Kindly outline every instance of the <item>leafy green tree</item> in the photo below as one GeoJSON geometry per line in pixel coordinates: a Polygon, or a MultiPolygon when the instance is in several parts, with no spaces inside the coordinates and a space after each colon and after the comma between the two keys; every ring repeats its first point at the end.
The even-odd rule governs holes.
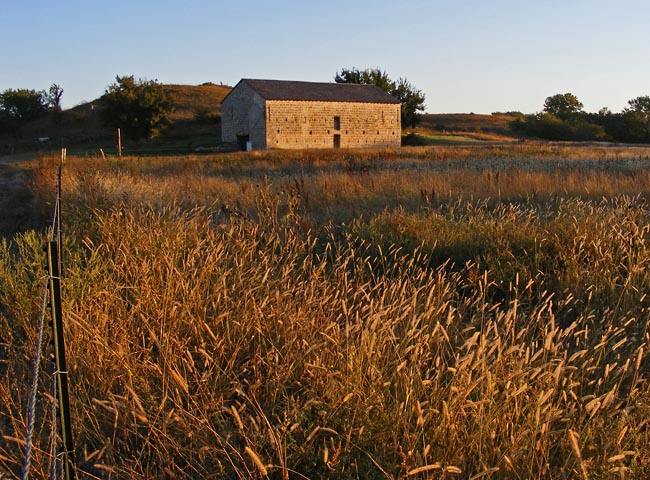
{"type": "Polygon", "coordinates": [[[630,140],[640,142],[650,142],[650,96],[641,96],[628,101],[629,106],[623,110],[623,120],[626,128],[631,137],[630,140]]]}
{"type": "Polygon", "coordinates": [[[564,120],[552,114],[543,112],[536,114],[523,116],[516,119],[510,124],[513,130],[522,132],[528,135],[555,141],[585,141],[604,140],[608,137],[605,128],[601,125],[590,122],[582,118],[576,118],[568,120],[564,120]]]}
{"type": "Polygon", "coordinates": [[[576,96],[570,93],[563,94],[557,94],[546,98],[543,111],[563,120],[567,120],[582,112],[583,105],[576,96]]]}
{"type": "Polygon", "coordinates": [[[0,110],[5,115],[12,119],[19,125],[21,125],[42,115],[47,111],[47,106],[44,97],[44,92],[28,89],[9,89],[0,93],[0,110]]]}
{"type": "Polygon", "coordinates": [[[379,69],[380,68],[361,70],[356,68],[348,69],[343,68],[340,74],[337,72],[335,79],[335,83],[343,83],[366,84],[378,86],[388,93],[392,93],[395,88],[395,83],[391,80],[386,72],[379,69]]]}
{"type": "Polygon", "coordinates": [[[408,80],[401,78],[396,82],[391,80],[386,72],[378,68],[362,70],[355,68],[347,69],[345,68],[335,74],[335,82],[340,83],[368,84],[378,86],[388,93],[392,95],[401,102],[401,114],[402,128],[414,127],[418,125],[422,116],[419,112],[423,112],[425,107],[425,96],[423,92],[415,88],[408,80]]]}
{"type": "Polygon", "coordinates": [[[408,80],[401,78],[396,82],[392,95],[396,97],[401,103],[401,121],[403,127],[415,127],[420,123],[422,116],[419,112],[424,111],[424,105],[425,97],[423,92],[413,87],[408,80]]]}
{"type": "Polygon", "coordinates": [[[134,76],[116,76],[116,82],[108,87],[101,99],[103,107],[102,116],[106,125],[121,129],[125,135],[133,139],[150,138],[157,136],[164,127],[169,124],[169,116],[173,111],[173,106],[171,100],[171,94],[168,88],[154,80],[135,79],[134,76]]]}

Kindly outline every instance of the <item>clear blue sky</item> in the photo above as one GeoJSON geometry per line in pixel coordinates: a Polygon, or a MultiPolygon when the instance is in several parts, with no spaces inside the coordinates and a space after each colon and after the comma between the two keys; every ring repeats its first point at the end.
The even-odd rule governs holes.
{"type": "Polygon", "coordinates": [[[311,2],[307,0],[244,1],[90,0],[0,0],[2,27],[0,31],[0,91],[10,88],[46,89],[54,82],[64,87],[63,108],[99,97],[117,75],[132,75],[166,83],[199,84],[208,81],[234,85],[241,77],[328,81],[343,67],[381,67],[393,78],[404,77],[426,93],[427,112],[465,112],[488,113],[499,110],[541,111],[545,97],[558,93],[572,92],[584,103],[586,111],[596,111],[605,106],[619,112],[631,98],[650,94],[650,2],[646,0],[396,0],[311,2]]]}

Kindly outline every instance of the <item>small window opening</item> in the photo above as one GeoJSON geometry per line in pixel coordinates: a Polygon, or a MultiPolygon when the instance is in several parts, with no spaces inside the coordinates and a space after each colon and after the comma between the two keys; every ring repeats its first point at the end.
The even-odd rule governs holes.
{"type": "Polygon", "coordinates": [[[339,129],[340,131],[340,116],[335,116],[334,119],[334,130],[338,131],[339,129]]]}

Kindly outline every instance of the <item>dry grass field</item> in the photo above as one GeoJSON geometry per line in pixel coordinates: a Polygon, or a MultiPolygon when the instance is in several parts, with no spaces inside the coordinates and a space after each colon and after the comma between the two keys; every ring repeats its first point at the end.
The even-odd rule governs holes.
{"type": "MultiPolygon", "coordinates": [[[[650,477],[650,204],[650,148],[513,144],[500,146],[403,148],[398,150],[264,152],[178,157],[68,158],[63,175],[64,308],[77,462],[81,478],[468,479],[642,479],[650,477]]],[[[19,475],[23,461],[27,405],[43,277],[45,228],[13,233],[0,247],[0,476],[19,475]]],[[[56,158],[43,157],[30,164],[31,215],[46,224],[53,204],[56,158]]],[[[31,477],[47,478],[51,400],[48,368],[45,361],[31,477]]]]}

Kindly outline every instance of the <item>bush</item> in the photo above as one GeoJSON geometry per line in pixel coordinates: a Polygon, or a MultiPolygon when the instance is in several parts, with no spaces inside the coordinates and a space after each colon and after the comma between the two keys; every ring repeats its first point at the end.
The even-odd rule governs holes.
{"type": "Polygon", "coordinates": [[[415,133],[410,133],[402,137],[402,146],[426,146],[427,144],[425,140],[420,136],[415,133]]]}
{"type": "Polygon", "coordinates": [[[589,141],[606,139],[607,135],[604,128],[600,125],[591,123],[584,119],[579,117],[573,118],[569,120],[563,120],[549,113],[538,113],[540,114],[529,115],[515,119],[510,124],[513,130],[522,132],[528,135],[554,141],[589,141]]]}

